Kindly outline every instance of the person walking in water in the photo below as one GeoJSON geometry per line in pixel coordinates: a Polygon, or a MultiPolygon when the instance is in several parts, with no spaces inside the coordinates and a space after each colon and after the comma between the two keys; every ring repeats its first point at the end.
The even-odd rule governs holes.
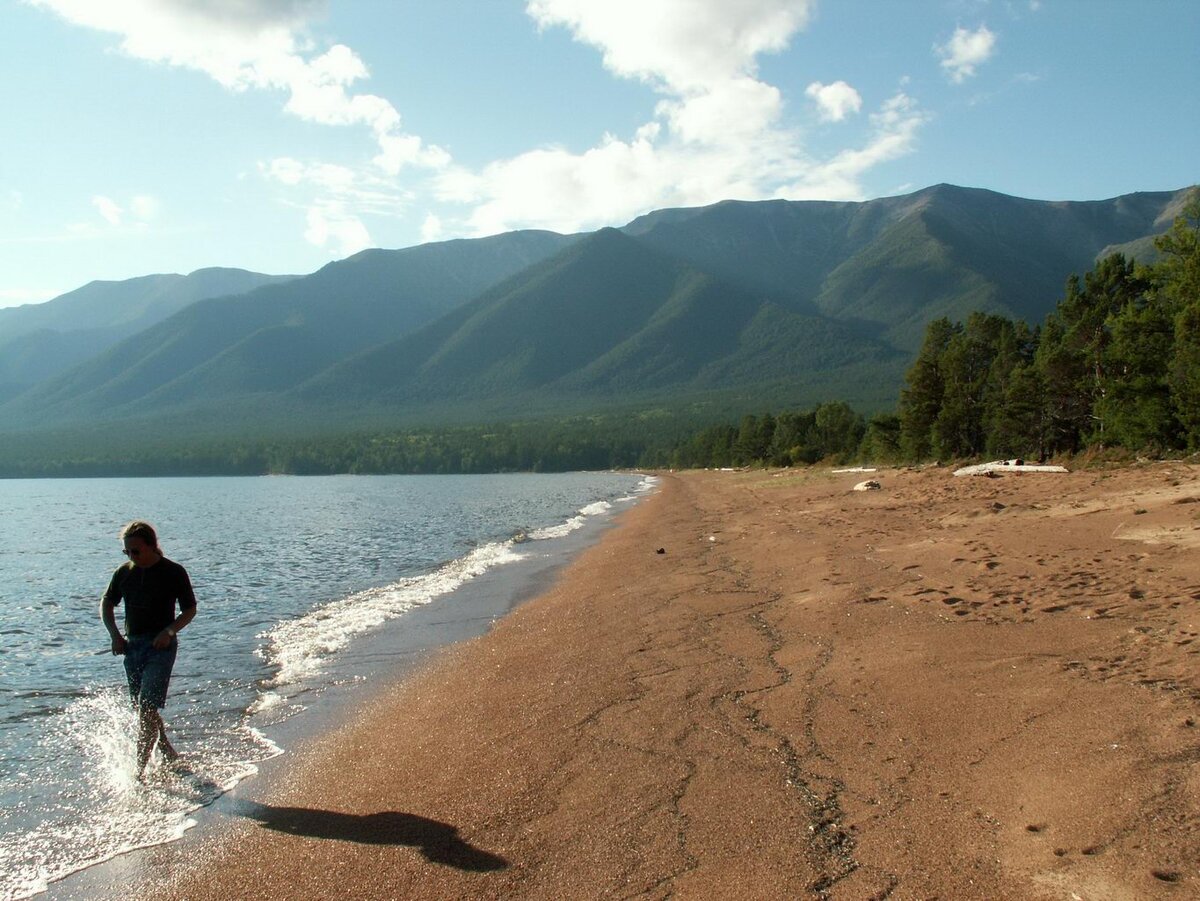
{"type": "Polygon", "coordinates": [[[138,714],[137,753],[137,771],[140,779],[156,744],[168,761],[179,757],[166,735],[165,726],[159,711],[165,704],[168,686],[178,647],[177,634],[192,621],[196,613],[196,602],[190,580],[184,567],[166,558],[160,549],[154,528],[145,521],[133,521],[121,529],[120,534],[128,561],[116,569],[101,600],[100,616],[111,637],[113,655],[122,655],[132,701],[138,714]],[[125,604],[125,635],[120,632],[115,621],[114,607],[123,600],[125,604]]]}

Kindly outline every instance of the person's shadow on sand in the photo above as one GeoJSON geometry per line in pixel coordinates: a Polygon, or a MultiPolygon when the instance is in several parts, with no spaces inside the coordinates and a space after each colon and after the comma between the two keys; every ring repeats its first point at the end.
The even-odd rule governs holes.
{"type": "Polygon", "coordinates": [[[353,814],[307,808],[281,807],[246,802],[238,805],[237,813],[257,821],[266,828],[294,835],[380,845],[403,845],[417,847],[428,861],[464,870],[481,872],[505,869],[510,865],[506,859],[473,846],[459,837],[457,827],[413,814],[395,811],[386,811],[367,814],[353,814]]]}

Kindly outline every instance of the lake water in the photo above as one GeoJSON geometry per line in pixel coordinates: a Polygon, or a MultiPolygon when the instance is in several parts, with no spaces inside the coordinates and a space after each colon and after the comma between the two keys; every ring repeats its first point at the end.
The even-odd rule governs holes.
{"type": "Polygon", "coordinates": [[[129,850],[171,840],[195,823],[190,816],[282,751],[276,743],[284,724],[332,686],[371,677],[372,668],[387,670],[388,657],[343,666],[359,642],[384,643],[405,629],[405,617],[433,602],[452,605],[463,587],[510,565],[551,554],[583,529],[594,528],[653,487],[653,479],[628,474],[580,473],[552,475],[43,480],[0,481],[0,873],[0,899],[22,898],[37,893],[54,880],[129,850]],[[111,656],[97,601],[121,558],[117,530],[134,517],[154,522],[165,554],[188,568],[198,598],[198,616],[183,634],[164,717],[183,764],[169,768],[155,756],[144,783],[135,779],[133,721],[120,658],[111,656]]]}

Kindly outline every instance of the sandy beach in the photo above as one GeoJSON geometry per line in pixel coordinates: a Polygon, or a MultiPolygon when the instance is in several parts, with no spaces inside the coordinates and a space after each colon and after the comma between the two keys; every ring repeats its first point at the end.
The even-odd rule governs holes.
{"type": "Polygon", "coordinates": [[[983,898],[1125,899],[1198,897],[1200,888],[1200,467],[1168,463],[1057,475],[954,478],[947,469],[877,472],[881,491],[850,491],[866,475],[822,471],[664,474],[661,489],[570,565],[549,591],[519,608],[482,637],[448,649],[295,755],[282,778],[244,792],[225,828],[181,854],[164,846],[151,856],[152,890],[169,898],[983,898]]]}

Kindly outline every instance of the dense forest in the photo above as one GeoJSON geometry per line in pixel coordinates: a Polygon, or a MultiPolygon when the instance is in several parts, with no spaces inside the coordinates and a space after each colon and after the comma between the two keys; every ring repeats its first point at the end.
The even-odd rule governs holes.
{"type": "MultiPolygon", "coordinates": [[[[185,475],[335,474],[541,472],[584,470],[811,463],[825,458],[854,456],[864,433],[862,418],[843,403],[829,403],[808,412],[744,417],[739,425],[697,427],[694,415],[658,410],[652,413],[600,415],[430,429],[384,430],[307,438],[231,439],[211,442],[141,442],[134,448],[122,442],[66,453],[43,454],[20,448],[0,449],[0,477],[180,476],[185,475]]],[[[64,443],[75,448],[85,443],[73,436],[64,443]]]]}
{"type": "Polygon", "coordinates": [[[1022,322],[976,312],[961,324],[942,319],[931,322],[900,397],[898,457],[909,460],[993,456],[1045,457],[1099,447],[1160,454],[1174,449],[1200,450],[1200,201],[1193,201],[1169,232],[1154,241],[1160,257],[1151,265],[1138,264],[1117,253],[1105,258],[1081,278],[1072,276],[1056,309],[1035,329],[1022,322]]]}

